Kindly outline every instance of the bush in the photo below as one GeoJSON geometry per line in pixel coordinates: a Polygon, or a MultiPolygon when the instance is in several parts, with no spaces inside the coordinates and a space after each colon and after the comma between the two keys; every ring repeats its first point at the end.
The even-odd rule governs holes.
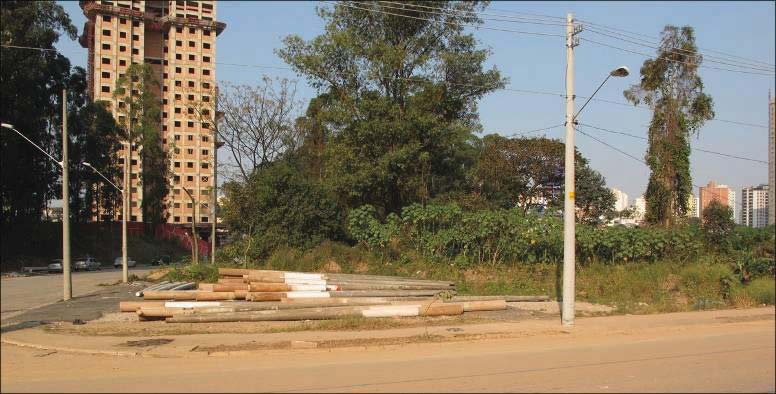
{"type": "MultiPolygon", "coordinates": [[[[401,216],[391,215],[382,224],[377,217],[375,209],[368,205],[351,211],[348,217],[348,232],[355,240],[373,250],[384,251],[394,237],[401,246],[414,250],[426,256],[448,262],[453,261],[460,266],[473,264],[515,262],[526,263],[563,261],[562,221],[558,218],[525,213],[519,209],[504,209],[464,211],[454,204],[438,205],[425,205],[413,204],[402,209],[401,216]]],[[[703,236],[696,226],[686,226],[669,229],[649,228],[629,228],[618,226],[601,228],[584,224],[577,224],[577,257],[580,262],[593,262],[616,263],[640,261],[654,261],[664,258],[684,261],[697,257],[703,249],[703,236]]]]}
{"type": "Polygon", "coordinates": [[[223,217],[226,224],[237,234],[244,234],[248,236],[244,243],[236,248],[245,248],[242,255],[265,257],[278,247],[296,247],[307,249],[315,246],[326,240],[342,239],[343,235],[342,229],[343,223],[342,210],[329,192],[318,182],[308,179],[289,162],[277,162],[254,172],[247,183],[229,183],[224,186],[226,197],[223,207],[223,217]]]}

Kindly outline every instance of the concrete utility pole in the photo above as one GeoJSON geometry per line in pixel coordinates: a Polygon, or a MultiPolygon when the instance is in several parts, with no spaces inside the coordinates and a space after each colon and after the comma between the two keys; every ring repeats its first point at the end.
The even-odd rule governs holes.
{"type": "Polygon", "coordinates": [[[215,264],[215,256],[217,237],[216,229],[217,225],[216,206],[217,208],[217,172],[218,140],[218,98],[219,94],[218,87],[215,87],[215,94],[213,95],[214,105],[213,138],[213,184],[211,200],[210,221],[211,219],[211,235],[210,239],[211,243],[211,264],[215,264]]]}
{"type": "Polygon", "coordinates": [[[576,29],[574,24],[573,15],[567,13],[566,40],[567,67],[566,72],[566,122],[564,176],[565,180],[564,207],[564,254],[563,277],[562,312],[562,325],[569,326],[574,325],[575,305],[575,152],[574,129],[574,58],[573,48],[580,43],[574,36],[581,30],[576,29]]]}
{"type": "MultiPolygon", "coordinates": [[[[132,125],[131,98],[128,101],[128,112],[127,145],[125,153],[123,177],[122,198],[122,279],[123,283],[128,283],[128,243],[127,224],[129,214],[131,197],[130,177],[131,167],[132,136],[131,129],[132,125]]],[[[132,86],[130,85],[130,93],[132,86]]]]}
{"type": "Polygon", "coordinates": [[[70,300],[72,296],[71,262],[70,241],[69,201],[68,148],[67,109],[67,90],[63,89],[62,95],[63,105],[62,145],[62,202],[63,244],[63,260],[62,264],[63,270],[63,300],[70,300]]]}

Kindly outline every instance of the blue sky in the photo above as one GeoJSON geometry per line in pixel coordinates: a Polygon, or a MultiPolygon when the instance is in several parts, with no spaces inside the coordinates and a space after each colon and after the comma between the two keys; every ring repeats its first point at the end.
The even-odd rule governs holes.
{"type": "MultiPolygon", "coordinates": [[[[775,39],[774,2],[492,2],[486,13],[507,15],[510,11],[564,17],[570,11],[577,19],[656,37],[666,24],[689,25],[695,28],[698,47],[771,64],[775,63],[775,39]]],[[[331,5],[314,2],[252,2],[220,1],[217,7],[218,19],[228,24],[217,43],[217,62],[272,66],[286,66],[274,53],[285,35],[296,34],[308,39],[322,33],[323,22],[315,13],[315,7],[331,5]]],[[[562,37],[545,37],[479,29],[473,32],[482,45],[493,50],[488,64],[497,66],[510,80],[509,88],[564,93],[565,50],[562,37]]],[[[655,50],[583,31],[580,46],[575,49],[575,94],[590,95],[609,71],[619,65],[628,65],[632,72],[630,77],[610,79],[596,97],[623,102],[622,91],[639,80],[638,70],[646,57],[596,45],[584,40],[589,39],[649,54],[655,50]]],[[[702,68],[701,73],[707,92],[713,97],[717,118],[768,126],[767,97],[769,89],[774,90],[774,77],[731,72],[702,68]]],[[[564,100],[558,97],[501,91],[484,98],[479,105],[481,121],[487,133],[507,134],[561,124],[564,118],[564,100]]],[[[579,149],[606,178],[608,185],[624,190],[632,200],[644,193],[649,173],[645,166],[578,133],[575,141],[579,149]]],[[[738,125],[719,121],[709,121],[692,142],[693,146],[767,161],[767,128],[738,125]]],[[[741,187],[767,182],[767,165],[694,152],[691,157],[693,183],[701,186],[712,179],[735,188],[739,204],[741,187]]],[[[651,111],[592,101],[580,117],[579,122],[645,136],[651,111]]],[[[255,83],[264,75],[298,79],[299,95],[305,102],[316,94],[304,79],[289,70],[219,65],[216,74],[219,80],[237,83],[255,83]]],[[[583,128],[587,132],[637,157],[644,157],[645,141],[583,128]]],[[[514,30],[563,34],[565,27],[487,21],[484,26],[514,30]]],[[[64,38],[56,45],[76,65],[85,66],[86,51],[73,41],[64,38]]],[[[85,19],[76,1],[61,2],[80,31],[85,19]]],[[[548,137],[563,138],[562,127],[545,133],[548,137]]],[[[729,67],[724,65],[705,63],[710,66],[729,67]]],[[[584,102],[578,98],[577,109],[584,102]]]]}

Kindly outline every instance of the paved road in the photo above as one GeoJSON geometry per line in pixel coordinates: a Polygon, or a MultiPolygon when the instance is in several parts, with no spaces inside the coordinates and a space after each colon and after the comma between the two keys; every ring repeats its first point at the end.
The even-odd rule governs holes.
{"type": "MultiPolygon", "coordinates": [[[[31,309],[53,303],[61,300],[63,293],[63,283],[62,274],[47,274],[38,276],[3,278],[0,282],[2,289],[0,297],[0,320],[5,320],[31,309]]],[[[78,297],[100,289],[100,284],[111,283],[121,280],[121,269],[110,268],[98,271],[73,273],[72,280],[73,296],[78,297]]],[[[150,268],[138,266],[130,269],[130,274],[143,275],[149,272],[150,268]]]]}
{"type": "MultiPolygon", "coordinates": [[[[772,314],[763,316],[759,315],[731,323],[720,319],[694,326],[667,326],[655,331],[647,320],[643,326],[627,328],[620,324],[606,331],[582,327],[582,319],[574,330],[585,330],[596,335],[579,336],[576,331],[561,336],[545,334],[533,337],[458,343],[438,343],[384,348],[280,351],[224,357],[148,358],[69,354],[2,345],[1,379],[4,391],[15,391],[212,392],[262,391],[279,392],[472,392],[479,391],[572,392],[774,392],[774,322],[772,314]]],[[[618,318],[590,318],[589,326],[601,321],[619,322],[618,318]]]]}

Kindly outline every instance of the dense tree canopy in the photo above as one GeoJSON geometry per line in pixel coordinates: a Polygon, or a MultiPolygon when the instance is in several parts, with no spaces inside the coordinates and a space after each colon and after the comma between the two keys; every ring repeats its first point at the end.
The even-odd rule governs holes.
{"type": "MultiPolygon", "coordinates": [[[[28,138],[45,149],[55,157],[59,157],[60,149],[54,135],[61,132],[62,92],[70,73],[70,62],[58,52],[2,47],[0,53],[0,121],[13,125],[28,138]]],[[[4,129],[0,132],[0,204],[2,208],[2,225],[20,221],[38,221],[47,201],[60,195],[56,183],[60,173],[59,167],[12,131],[4,129]]],[[[0,5],[0,42],[5,45],[52,49],[62,33],[75,40],[77,31],[63,8],[52,1],[2,1],[0,5]]]]}
{"type": "MultiPolygon", "coordinates": [[[[488,135],[484,139],[475,179],[478,188],[486,199],[497,206],[504,208],[521,207],[525,213],[533,206],[542,205],[561,207],[564,181],[564,145],[561,141],[544,138],[515,138],[511,139],[496,135],[488,135]]],[[[576,189],[576,205],[580,210],[580,216],[587,221],[597,222],[597,218],[612,211],[615,199],[613,195],[605,186],[605,180],[601,174],[589,167],[587,160],[577,150],[575,175],[576,189]]]]}
{"type": "Polygon", "coordinates": [[[476,24],[481,20],[465,11],[480,10],[486,5],[480,2],[439,2],[434,5],[448,11],[464,11],[460,13],[438,13],[415,7],[409,2],[404,10],[386,9],[380,3],[340,2],[331,9],[319,8],[319,14],[326,22],[325,32],[307,42],[297,36],[286,37],[279,55],[321,91],[322,96],[315,106],[315,121],[325,129],[317,129],[316,144],[327,143],[323,157],[323,177],[344,204],[351,207],[369,203],[386,212],[393,212],[410,203],[425,200],[460,186],[464,179],[465,170],[473,164],[466,153],[473,133],[480,130],[476,102],[484,95],[504,86],[505,81],[497,70],[483,68],[490,51],[478,47],[473,35],[464,33],[463,23],[476,24]],[[392,15],[398,13],[418,19],[392,15]]]}

